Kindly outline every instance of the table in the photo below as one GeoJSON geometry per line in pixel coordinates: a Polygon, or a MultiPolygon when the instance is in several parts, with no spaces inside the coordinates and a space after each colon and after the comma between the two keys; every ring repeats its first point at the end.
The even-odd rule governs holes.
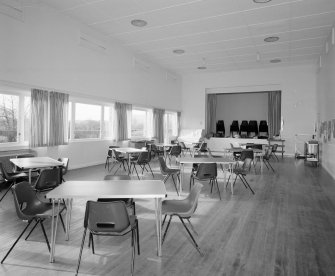
{"type": "Polygon", "coordinates": [[[54,167],[63,166],[63,163],[49,157],[30,157],[28,158],[14,158],[9,160],[13,163],[13,164],[21,169],[28,169],[29,171],[29,183],[31,183],[31,175],[32,169],[43,168],[54,167]]]}
{"type": "MultiPolygon", "coordinates": [[[[198,164],[203,163],[210,163],[225,164],[229,165],[229,170],[231,174],[233,171],[233,166],[236,162],[236,161],[228,157],[223,156],[225,157],[196,157],[198,158],[190,157],[182,157],[177,160],[179,161],[181,168],[181,176],[179,186],[180,193],[178,194],[181,194],[182,190],[183,177],[184,167],[185,164],[189,164],[198,163],[198,164]]],[[[231,182],[231,192],[233,195],[233,182],[231,182]]]]}
{"type": "Polygon", "coordinates": [[[140,149],[129,147],[125,147],[123,148],[114,148],[115,151],[125,154],[127,154],[128,158],[128,170],[130,175],[131,173],[130,169],[131,159],[130,161],[131,157],[131,154],[144,152],[148,150],[146,149],[140,149]]]}
{"type": "Polygon", "coordinates": [[[45,195],[47,198],[52,200],[53,213],[51,227],[51,239],[50,262],[54,262],[55,247],[58,219],[58,214],[55,219],[55,215],[56,201],[57,203],[58,212],[60,209],[60,203],[61,199],[66,199],[67,203],[66,224],[66,239],[69,240],[69,235],[71,215],[72,205],[73,199],[79,199],[96,200],[96,198],[150,198],[155,199],[156,232],[157,236],[157,255],[161,257],[162,231],[162,216],[161,212],[162,200],[166,195],[166,191],[165,184],[160,180],[106,180],[102,181],[66,181],[45,195]]]}

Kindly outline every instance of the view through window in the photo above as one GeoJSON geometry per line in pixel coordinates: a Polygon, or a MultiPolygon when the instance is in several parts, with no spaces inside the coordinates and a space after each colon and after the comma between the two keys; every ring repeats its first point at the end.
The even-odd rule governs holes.
{"type": "Polygon", "coordinates": [[[79,103],[75,103],[75,111],[74,134],[74,139],[83,139],[96,138],[100,138],[100,132],[101,110],[101,106],[97,105],[85,104],[79,103]]]}
{"type": "Polygon", "coordinates": [[[147,113],[145,110],[133,109],[132,108],[132,113],[131,132],[131,137],[134,138],[142,138],[146,136],[145,134],[146,118],[147,113]]]}
{"type": "Polygon", "coordinates": [[[0,94],[0,143],[18,142],[18,124],[19,96],[13,95],[0,94]]]}

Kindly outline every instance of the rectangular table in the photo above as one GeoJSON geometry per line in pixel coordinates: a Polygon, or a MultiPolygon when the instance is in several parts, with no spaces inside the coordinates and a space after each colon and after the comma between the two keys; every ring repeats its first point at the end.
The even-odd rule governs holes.
{"type": "MultiPolygon", "coordinates": [[[[195,163],[199,164],[204,163],[211,163],[224,164],[229,165],[229,172],[232,173],[233,169],[233,165],[234,163],[235,165],[236,161],[229,157],[225,156],[223,157],[196,157],[198,158],[190,157],[182,157],[177,160],[179,161],[181,168],[181,176],[179,185],[180,193],[182,192],[183,175],[184,169],[184,165],[187,164],[191,164],[195,163]]],[[[233,195],[233,182],[231,182],[231,191],[233,195]]]]}
{"type": "Polygon", "coordinates": [[[140,149],[129,147],[126,147],[122,148],[114,148],[115,151],[125,154],[127,154],[128,160],[128,168],[129,174],[131,174],[130,167],[131,162],[130,158],[131,160],[131,155],[135,153],[139,153],[147,151],[147,149],[140,149]]]}
{"type": "Polygon", "coordinates": [[[63,166],[63,163],[49,157],[30,157],[26,158],[14,158],[9,160],[16,166],[21,169],[28,169],[29,175],[29,183],[31,183],[31,175],[32,169],[46,168],[50,167],[54,167],[63,166]]]}
{"type": "Polygon", "coordinates": [[[155,199],[156,230],[157,236],[157,255],[161,257],[161,244],[162,236],[161,232],[162,218],[161,212],[162,198],[165,198],[166,194],[165,184],[160,180],[106,180],[102,181],[66,181],[45,195],[47,198],[52,200],[53,212],[51,231],[51,239],[50,262],[54,262],[55,246],[58,218],[58,214],[55,219],[55,214],[56,202],[58,210],[60,210],[60,203],[61,199],[66,199],[67,203],[66,224],[66,239],[69,239],[69,235],[71,212],[73,199],[80,199],[95,200],[98,198],[134,198],[155,199]]]}

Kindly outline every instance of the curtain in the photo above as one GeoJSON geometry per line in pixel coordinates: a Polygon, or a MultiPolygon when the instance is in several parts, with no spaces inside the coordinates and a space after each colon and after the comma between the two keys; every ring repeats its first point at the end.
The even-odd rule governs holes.
{"type": "Polygon", "coordinates": [[[130,138],[131,126],[131,117],[132,105],[130,104],[116,102],[115,104],[116,118],[116,140],[118,141],[122,140],[126,140],[130,138]]]}
{"type": "Polygon", "coordinates": [[[40,147],[48,145],[48,91],[37,89],[32,89],[31,94],[31,119],[30,140],[29,138],[30,147],[40,147]]]}
{"type": "Polygon", "coordinates": [[[177,136],[181,135],[180,134],[181,128],[181,113],[179,110],[177,113],[177,136]]]}
{"type": "Polygon", "coordinates": [[[281,125],[281,91],[272,91],[268,93],[268,115],[269,137],[272,138],[273,136],[280,135],[281,125]]]}
{"type": "Polygon", "coordinates": [[[215,133],[216,133],[216,111],[217,99],[217,95],[215,94],[207,94],[207,99],[206,126],[206,134],[215,133]]]}
{"type": "Polygon", "coordinates": [[[158,142],[161,143],[165,142],[164,141],[164,118],[165,110],[163,109],[154,109],[153,112],[153,129],[154,137],[156,137],[158,142]]]}
{"type": "Polygon", "coordinates": [[[49,100],[50,102],[50,112],[49,137],[49,141],[48,145],[51,146],[63,145],[68,143],[68,127],[67,129],[68,121],[68,113],[69,95],[67,94],[55,92],[50,92],[49,100]]]}

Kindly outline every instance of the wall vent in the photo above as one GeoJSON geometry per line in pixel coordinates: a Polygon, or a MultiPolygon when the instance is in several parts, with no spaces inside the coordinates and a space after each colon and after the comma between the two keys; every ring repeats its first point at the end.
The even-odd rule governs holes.
{"type": "Polygon", "coordinates": [[[22,5],[20,2],[13,0],[12,1],[8,0],[2,0],[0,3],[0,13],[10,17],[19,21],[23,22],[24,18],[24,12],[22,6],[22,5]]]}

